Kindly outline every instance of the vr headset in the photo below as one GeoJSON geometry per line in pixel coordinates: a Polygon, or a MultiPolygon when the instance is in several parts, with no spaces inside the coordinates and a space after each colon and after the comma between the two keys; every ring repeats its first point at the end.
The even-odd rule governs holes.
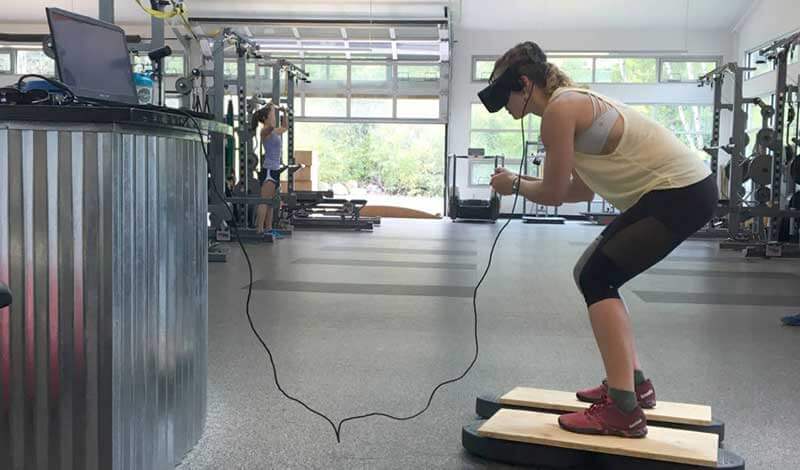
{"type": "Polygon", "coordinates": [[[506,106],[510,97],[512,91],[521,92],[524,86],[519,79],[516,66],[512,66],[507,68],[500,76],[496,78],[492,77],[488,86],[478,93],[481,102],[490,113],[494,113],[506,106]]]}

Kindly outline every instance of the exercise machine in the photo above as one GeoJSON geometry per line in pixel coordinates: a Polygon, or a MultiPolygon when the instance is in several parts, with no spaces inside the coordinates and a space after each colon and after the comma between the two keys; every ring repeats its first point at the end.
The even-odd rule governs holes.
{"type": "Polygon", "coordinates": [[[713,233],[723,226],[727,228],[728,240],[720,243],[720,248],[740,250],[750,257],[800,257],[800,245],[792,240],[798,231],[800,196],[796,196],[800,180],[793,170],[797,158],[798,136],[793,139],[789,138],[782,116],[787,115],[790,123],[797,119],[798,87],[787,83],[788,53],[792,46],[800,42],[800,34],[794,34],[761,50],[761,55],[776,63],[777,71],[775,107],[757,98],[744,98],[742,90],[745,73],[754,69],[740,67],[734,63],[726,64],[699,78],[700,85],[710,85],[715,88],[714,125],[711,144],[704,149],[711,157],[711,170],[717,176],[719,150],[730,154],[730,160],[723,168],[721,177],[723,194],[718,211],[722,215],[703,231],[713,233]],[[747,113],[743,110],[746,103],[759,110],[762,120],[762,129],[758,132],[752,155],[745,155],[749,140],[746,133],[747,113]],[[728,145],[719,145],[720,114],[724,109],[733,112],[733,135],[728,145]],[[733,76],[733,103],[723,103],[721,89],[727,76],[733,76]]]}
{"type": "Polygon", "coordinates": [[[372,231],[374,226],[380,224],[380,218],[372,217],[362,217],[359,212],[367,204],[366,200],[352,200],[335,198],[332,191],[294,191],[283,196],[282,215],[281,220],[287,220],[294,228],[302,229],[346,230],[365,231],[372,231]]]}
{"type": "Polygon", "coordinates": [[[470,453],[488,459],[518,465],[529,465],[557,469],[584,469],[621,470],[642,468],[664,470],[683,470],[709,468],[732,470],[742,470],[746,467],[743,459],[721,445],[725,432],[724,423],[715,419],[709,406],[660,401],[655,408],[644,411],[648,421],[648,434],[645,438],[635,439],[574,433],[561,429],[558,423],[558,415],[587,409],[591,404],[578,401],[574,393],[523,387],[516,387],[506,394],[481,396],[476,400],[476,412],[482,419],[462,427],[462,445],[470,453]]]}
{"type": "Polygon", "coordinates": [[[499,215],[501,198],[492,187],[489,199],[462,199],[457,182],[458,166],[458,160],[465,160],[470,173],[475,164],[482,164],[493,163],[492,169],[505,166],[505,156],[484,156],[484,149],[469,149],[467,156],[453,155],[445,157],[445,178],[453,177],[446,187],[448,192],[448,215],[453,221],[464,220],[495,222],[499,215]]]}
{"type": "MultiPolygon", "coordinates": [[[[558,215],[558,207],[554,207],[533,203],[533,213],[529,214],[527,209],[529,202],[523,197],[523,223],[530,224],[540,224],[561,225],[565,224],[566,219],[558,215]],[[553,213],[551,214],[551,208],[553,213]]],[[[538,178],[542,178],[542,165],[546,156],[543,144],[537,141],[526,141],[525,146],[525,160],[523,166],[523,175],[533,176],[538,178]],[[529,159],[533,165],[532,169],[529,165],[529,159]]]]}

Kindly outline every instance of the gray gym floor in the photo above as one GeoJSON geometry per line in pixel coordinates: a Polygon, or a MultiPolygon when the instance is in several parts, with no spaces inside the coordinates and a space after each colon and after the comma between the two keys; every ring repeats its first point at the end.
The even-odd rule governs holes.
{"type": "MultiPolygon", "coordinates": [[[[572,265],[601,228],[580,223],[557,226],[524,225],[515,220],[501,236],[491,270],[478,294],[480,357],[466,379],[439,390],[428,412],[411,421],[399,422],[379,417],[345,423],[339,445],[329,423],[282,396],[276,388],[266,355],[250,331],[243,310],[248,276],[244,259],[233,244],[227,263],[209,265],[209,409],[205,435],[180,469],[353,468],[503,468],[465,454],[460,443],[461,427],[473,420],[476,395],[503,392],[517,385],[569,390],[597,384],[603,376],[601,360],[595,346],[583,301],[572,281],[572,265]]],[[[503,224],[491,225],[388,219],[372,233],[300,232],[271,246],[247,245],[256,274],[251,309],[255,323],[273,351],[282,388],[334,419],[376,411],[405,416],[423,408],[435,384],[461,374],[474,356],[472,289],[485,266],[494,236],[503,224]]],[[[718,253],[711,242],[689,241],[654,269],[633,281],[622,291],[631,310],[642,364],[663,400],[709,404],[727,427],[726,447],[745,457],[748,469],[800,468],[797,434],[800,424],[800,328],[781,327],[779,317],[800,311],[800,260],[744,260],[729,252],[718,253]]]]}

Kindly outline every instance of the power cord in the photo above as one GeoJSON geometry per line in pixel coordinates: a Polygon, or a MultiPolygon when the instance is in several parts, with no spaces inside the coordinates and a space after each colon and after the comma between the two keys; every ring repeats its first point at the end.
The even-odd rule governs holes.
{"type": "MultiPolygon", "coordinates": [[[[299,404],[312,413],[324,419],[332,426],[338,443],[341,443],[341,432],[342,426],[345,422],[379,416],[399,421],[406,421],[416,418],[428,410],[437,391],[443,386],[459,381],[467,375],[477,361],[479,350],[477,322],[477,293],[490,269],[495,249],[500,237],[513,218],[509,217],[498,233],[492,245],[487,266],[473,292],[472,300],[474,316],[474,326],[475,354],[470,364],[460,376],[445,381],[436,386],[431,393],[426,405],[421,411],[405,417],[397,417],[386,413],[376,412],[344,418],[339,422],[338,426],[325,414],[312,408],[301,400],[287,393],[279,383],[277,371],[272,353],[261,335],[255,326],[250,311],[250,302],[252,297],[253,271],[251,260],[242,241],[230,207],[224,204],[230,217],[230,224],[234,235],[247,262],[249,278],[246,306],[246,316],[251,330],[267,354],[270,362],[275,383],[279,391],[287,398],[299,404]]],[[[200,144],[206,160],[207,166],[210,166],[208,150],[204,142],[204,137],[202,129],[195,117],[184,110],[178,110],[192,121],[200,137],[200,144]]],[[[525,160],[525,135],[524,122],[524,115],[521,121],[522,147],[522,157],[519,170],[520,178],[525,160]]],[[[224,202],[224,197],[217,186],[216,181],[212,178],[212,187],[218,198],[224,202]]],[[[519,196],[519,189],[514,194],[515,198],[512,209],[512,216],[515,212],[519,196]]],[[[527,108],[530,98],[529,94],[523,109],[527,108]]]]}

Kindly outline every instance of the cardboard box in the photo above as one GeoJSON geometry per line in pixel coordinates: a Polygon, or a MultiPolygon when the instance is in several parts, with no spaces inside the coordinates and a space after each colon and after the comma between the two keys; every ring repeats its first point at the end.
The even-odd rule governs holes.
{"type": "Polygon", "coordinates": [[[301,164],[308,166],[312,166],[314,163],[314,156],[312,151],[300,150],[295,150],[294,154],[295,162],[301,164]]]}
{"type": "MultiPolygon", "coordinates": [[[[294,187],[295,191],[311,191],[315,190],[312,181],[295,181],[294,187]]],[[[282,180],[281,185],[281,193],[287,193],[288,189],[288,182],[282,180]]]]}

